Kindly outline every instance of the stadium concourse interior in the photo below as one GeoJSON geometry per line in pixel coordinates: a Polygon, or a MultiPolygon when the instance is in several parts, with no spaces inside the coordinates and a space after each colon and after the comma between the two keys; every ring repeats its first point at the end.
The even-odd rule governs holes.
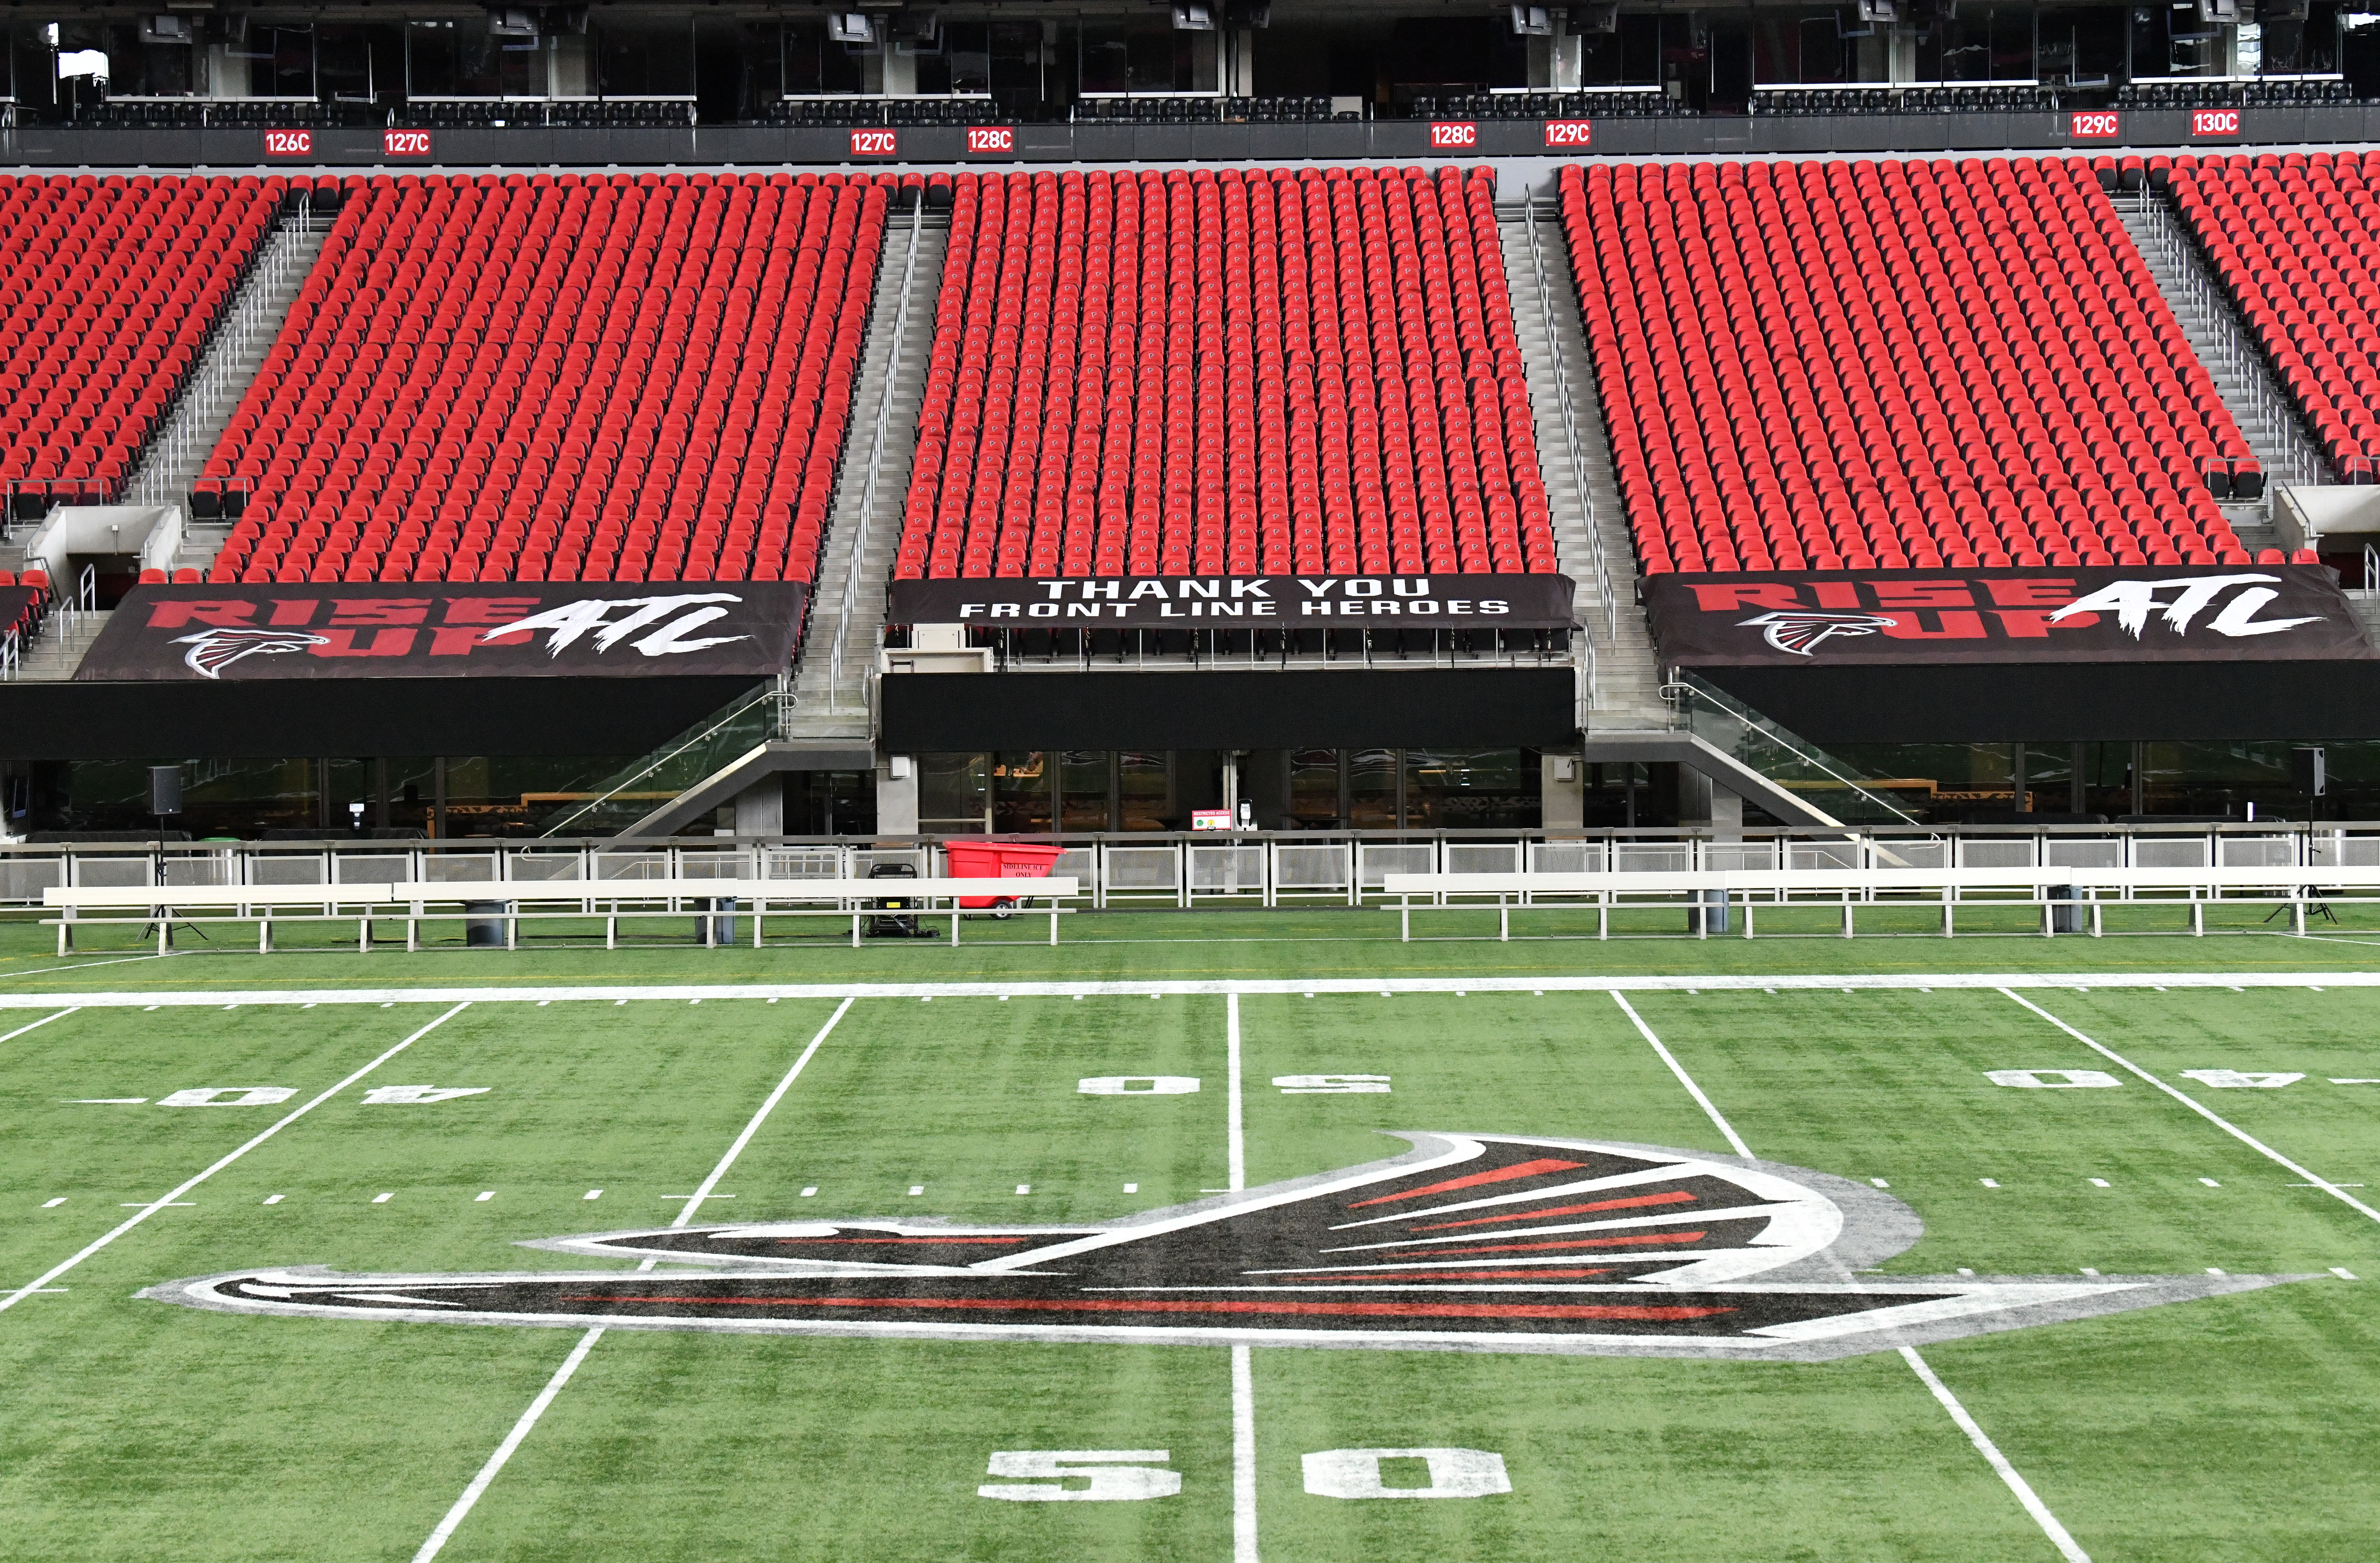
{"type": "MultiPolygon", "coordinates": [[[[2268,563],[2322,558],[2312,513],[2373,481],[2379,342],[2360,306],[2362,154],[1612,161],[1563,166],[1534,188],[1482,164],[846,173],[820,170],[16,176],[6,187],[6,290],[21,340],[44,339],[43,400],[11,417],[4,587],[26,586],[3,672],[12,683],[67,677],[123,591],[141,581],[248,587],[775,581],[808,583],[807,635],[765,740],[823,757],[654,779],[651,756],[487,756],[480,826],[534,830],[591,797],[646,825],[674,797],[670,829],[1180,830],[1195,809],[1245,799],[1282,825],[1657,823],[1707,817],[1713,787],[1791,820],[1791,784],[1716,750],[1678,766],[1689,726],[1637,604],[1645,580],[1696,571],[2268,563]],[[1123,739],[870,755],[880,668],[903,650],[934,666],[1063,674],[1107,667],[1528,668],[1572,678],[1586,758],[1551,738],[1322,745],[1123,739]],[[1310,574],[1569,579],[1577,595],[1569,630],[910,630],[886,605],[902,582],[1310,574]],[[57,276],[55,240],[85,229],[119,245],[109,263],[57,276]],[[1141,807],[1124,779],[1156,765],[1165,806],[1141,807]],[[1373,774],[1395,778],[1389,813],[1357,802],[1373,774]]],[[[2034,744],[1838,754],[1912,818],[2045,807],[2022,756],[2065,755],[2076,814],[2289,806],[2288,757],[2200,759],[2192,745],[2034,744]]],[[[216,757],[225,830],[361,827],[321,762],[216,757]]],[[[140,799],[104,761],[8,760],[8,829],[132,828],[140,799]]],[[[386,758],[355,790],[376,824],[457,828],[423,762],[386,758]]],[[[710,754],[744,731],[749,700],[667,751],[710,754]]]]}

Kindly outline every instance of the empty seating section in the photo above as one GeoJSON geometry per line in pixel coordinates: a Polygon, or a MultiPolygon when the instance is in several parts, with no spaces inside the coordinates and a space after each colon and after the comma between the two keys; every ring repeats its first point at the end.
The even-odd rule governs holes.
{"type": "Polygon", "coordinates": [[[2380,479],[2380,207],[2373,189],[2380,184],[2380,153],[2295,154],[2176,159],[2168,176],[2170,196],[2338,475],[2350,483],[2380,479]]]}
{"type": "Polygon", "coordinates": [[[20,494],[97,503],[116,499],[148,437],[162,424],[271,224],[285,180],[0,176],[0,479],[20,494]]]}
{"type": "Polygon", "coordinates": [[[889,186],[838,176],[625,175],[401,177],[352,181],[336,224],[267,359],[201,475],[241,515],[210,577],[219,581],[810,579],[843,445],[883,235],[889,186]]]}
{"type": "Polygon", "coordinates": [[[1283,572],[1544,572],[1557,567],[1487,172],[1305,168],[960,176],[895,575],[905,578],[1283,572]]]}
{"type": "Polygon", "coordinates": [[[2256,472],[2251,453],[2085,162],[2018,160],[1607,165],[1561,173],[1562,210],[1624,508],[1645,571],[2249,562],[2206,483],[2210,469],[2243,488],[2256,472]]]}

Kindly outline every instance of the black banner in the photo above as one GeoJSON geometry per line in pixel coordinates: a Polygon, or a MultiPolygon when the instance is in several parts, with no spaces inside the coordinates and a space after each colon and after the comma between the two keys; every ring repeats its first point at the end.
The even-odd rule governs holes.
{"type": "Polygon", "coordinates": [[[2270,565],[1681,575],[1654,576],[1645,582],[1646,604],[1665,663],[1727,666],[2046,661],[2276,660],[2370,659],[2376,654],[2331,570],[2314,565],[2270,565]]]}
{"type": "Polygon", "coordinates": [[[143,586],[128,594],[74,676],[85,682],[527,676],[772,675],[787,667],[799,632],[807,587],[790,582],[533,583],[143,586]]]}
{"type": "Polygon", "coordinates": [[[1552,575],[1327,576],[1318,575],[899,580],[892,584],[887,622],[897,624],[962,624],[987,627],[1136,629],[1386,627],[1433,628],[1560,628],[1572,623],[1572,582],[1552,575]]]}

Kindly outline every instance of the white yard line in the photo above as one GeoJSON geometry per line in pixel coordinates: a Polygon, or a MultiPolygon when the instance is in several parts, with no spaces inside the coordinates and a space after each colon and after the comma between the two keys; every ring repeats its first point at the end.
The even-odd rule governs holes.
{"type": "Polygon", "coordinates": [[[112,958],[17,971],[0,971],[0,981],[8,981],[18,977],[59,972],[69,972],[115,964],[171,959],[185,952],[177,951],[163,954],[150,953],[138,956],[112,958]]]}
{"type": "MultiPolygon", "coordinates": [[[[1233,1563],[1258,1563],[1256,1452],[1252,1355],[1250,1347],[1237,1344],[1231,1349],[1233,1493],[1233,1563]]],[[[1246,1186],[1240,995],[1233,991],[1226,996],[1227,1042],[1227,1181],[1230,1192],[1243,1192],[1246,1186]]]]}
{"type": "MultiPolygon", "coordinates": [[[[414,1555],[413,1563],[429,1563],[437,1557],[606,1332],[599,1326],[583,1334],[564,1361],[414,1555]]],[[[687,1198],[670,1224],[673,1229],[689,1225],[702,1203],[706,1202],[855,1001],[845,998],[763,1101],[693,1195],[687,1198]]],[[[650,1271],[659,1261],[657,1257],[646,1259],[637,1266],[638,1272],[650,1271]]]]}
{"type": "MultiPolygon", "coordinates": [[[[1945,1384],[1913,1348],[1902,1346],[1900,1354],[1999,1477],[2068,1563],[2092,1563],[2088,1556],[1945,1384]]],[[[1668,1064],[1727,1141],[1747,1158],[1755,1157],[1738,1133],[1621,994],[1612,995],[1641,1034],[1668,1064]]]]}
{"type": "Polygon", "coordinates": [[[2325,1191],[2369,1218],[2380,1222],[2380,1211],[2347,1193],[2344,1188],[2321,1178],[2303,1166],[2222,1118],[2197,1100],[2144,1070],[2022,995],[2004,989],[2006,996],[2147,1084],[2177,1100],[2246,1145],[2308,1181],[2308,1185],[2325,1191]]]}
{"type": "Polygon", "coordinates": [[[833,1000],[847,998],[914,999],[1242,996],[1588,993],[1790,991],[2032,990],[2169,987],[2178,989],[2277,988],[2380,988],[2380,968],[2369,971],[2135,972],[1641,975],[1560,975],[1243,979],[1152,979],[1108,982],[1064,981],[555,986],[539,985],[365,988],[103,991],[41,995],[0,993],[0,1010],[48,1008],[69,1003],[80,1008],[141,1008],[483,1002],[686,1002],[692,1000],[833,1000]]]}
{"type": "Polygon", "coordinates": [[[77,1012],[77,1007],[67,1007],[43,1018],[0,1036],[0,1043],[7,1042],[41,1027],[77,1012]]]}
{"type": "Polygon", "coordinates": [[[159,1209],[166,1207],[348,1086],[358,1083],[467,1008],[468,1003],[459,1002],[336,1084],[297,1109],[157,1200],[140,1206],[135,1215],[29,1284],[0,1298],[0,1313],[68,1272],[143,1222],[159,1209]]]}

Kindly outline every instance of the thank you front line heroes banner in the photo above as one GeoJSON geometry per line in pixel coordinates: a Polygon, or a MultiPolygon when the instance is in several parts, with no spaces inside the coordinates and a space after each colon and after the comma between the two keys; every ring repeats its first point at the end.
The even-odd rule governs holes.
{"type": "Polygon", "coordinates": [[[257,680],[393,677],[773,675],[788,666],[800,628],[807,587],[791,582],[423,583],[142,586],[128,594],[74,674],[77,681],[245,682],[257,680]]]}
{"type": "Polygon", "coordinates": [[[1658,576],[1645,581],[1645,601],[1664,661],[1670,664],[1801,666],[1893,663],[2353,660],[2376,656],[2351,605],[2326,566],[2293,565],[2107,567],[1658,576]]]}
{"type": "Polygon", "coordinates": [[[1040,576],[894,581],[886,616],[892,624],[961,624],[987,627],[1134,629],[1387,627],[1427,628],[1561,628],[1572,623],[1572,582],[1553,575],[1218,576],[1064,578],[1040,576]]]}

